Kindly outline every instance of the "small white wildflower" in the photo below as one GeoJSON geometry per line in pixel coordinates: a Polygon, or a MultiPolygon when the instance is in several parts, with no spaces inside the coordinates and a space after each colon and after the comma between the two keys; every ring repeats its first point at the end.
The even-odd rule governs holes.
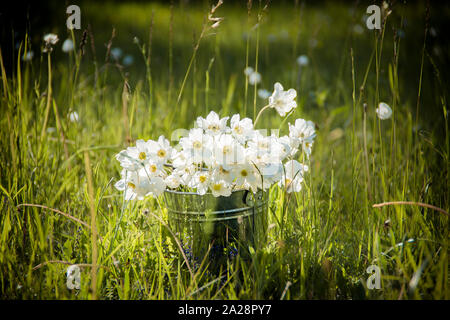
{"type": "Polygon", "coordinates": [[[43,38],[44,44],[43,52],[51,52],[53,49],[53,45],[55,45],[59,40],[58,36],[56,34],[48,33],[50,34],[46,34],[43,38]]]}
{"type": "Polygon", "coordinates": [[[74,50],[74,44],[72,40],[70,39],[66,39],[63,43],[62,47],[62,51],[66,53],[67,53],[74,50]]]}
{"type": "Polygon", "coordinates": [[[295,100],[297,93],[295,89],[291,89],[284,91],[283,87],[278,81],[274,86],[274,91],[269,98],[269,104],[271,108],[275,108],[278,113],[283,117],[289,112],[293,109],[297,107],[297,104],[295,100]]]}
{"type": "Polygon", "coordinates": [[[46,34],[43,38],[44,42],[49,44],[51,45],[55,45],[59,40],[58,36],[56,34],[48,33],[50,34],[46,34]]]}
{"type": "Polygon", "coordinates": [[[295,160],[289,160],[285,165],[285,171],[282,178],[279,183],[280,186],[285,186],[287,193],[295,192],[299,192],[302,186],[301,185],[303,181],[303,173],[309,170],[307,166],[302,164],[295,160]]]}
{"type": "Polygon", "coordinates": [[[34,52],[31,50],[25,53],[24,54],[22,57],[22,61],[30,61],[32,60],[34,56],[34,52]]]}
{"type": "Polygon", "coordinates": [[[72,122],[78,122],[79,118],[79,116],[77,112],[75,111],[71,111],[73,112],[69,113],[69,120],[72,122]]]}
{"type": "Polygon", "coordinates": [[[392,114],[392,110],[389,106],[389,105],[383,102],[380,102],[378,107],[376,110],[376,112],[378,116],[381,120],[385,120],[390,118],[392,114]]]}
{"type": "Polygon", "coordinates": [[[180,186],[181,182],[181,178],[179,175],[175,174],[171,173],[173,174],[171,174],[165,178],[165,182],[169,188],[174,189],[178,188],[180,186]]]}
{"type": "Polygon", "coordinates": [[[250,74],[248,78],[249,78],[249,84],[254,85],[255,85],[261,82],[261,74],[257,72],[254,72],[250,74]]]}
{"type": "Polygon", "coordinates": [[[115,60],[119,60],[121,57],[123,53],[122,49],[117,47],[113,48],[112,48],[110,52],[111,57],[115,60]]]}
{"type": "Polygon", "coordinates": [[[311,121],[307,121],[303,119],[296,119],[294,126],[289,123],[289,135],[291,142],[292,147],[297,148],[301,145],[303,150],[308,157],[311,153],[311,149],[316,135],[315,130],[315,124],[311,121]]]}
{"type": "Polygon", "coordinates": [[[122,62],[123,65],[126,66],[131,66],[134,62],[134,58],[133,56],[128,54],[128,55],[125,56],[122,62]]]}
{"type": "Polygon", "coordinates": [[[228,134],[224,134],[216,139],[214,146],[214,154],[216,163],[225,167],[227,167],[233,164],[240,163],[244,163],[244,147],[235,140],[232,135],[228,134]]]}
{"type": "Polygon", "coordinates": [[[213,135],[217,135],[222,133],[226,133],[227,130],[228,132],[227,122],[229,118],[230,117],[225,117],[221,119],[220,119],[218,114],[213,111],[211,111],[206,118],[198,117],[196,122],[198,127],[203,129],[207,133],[213,135]]]}
{"type": "Polygon", "coordinates": [[[230,167],[226,167],[222,165],[219,165],[215,166],[211,173],[211,179],[213,182],[216,181],[223,181],[227,184],[231,184],[235,178],[232,171],[231,170],[231,165],[230,167]]]}
{"type": "Polygon", "coordinates": [[[155,181],[151,181],[148,176],[147,172],[144,168],[137,171],[130,171],[123,169],[121,173],[122,179],[115,184],[115,188],[121,191],[125,191],[124,196],[126,201],[137,199],[138,200],[143,200],[146,195],[152,194],[159,195],[159,193],[163,191],[160,186],[164,185],[164,189],[165,188],[164,180],[159,177],[155,177],[157,184],[155,181]]]}
{"type": "Polygon", "coordinates": [[[253,134],[253,125],[252,120],[248,118],[240,119],[240,114],[236,114],[231,117],[230,124],[231,132],[234,138],[241,143],[245,143],[253,134]]]}
{"type": "Polygon", "coordinates": [[[265,99],[269,98],[271,94],[270,91],[269,91],[265,89],[258,89],[258,95],[261,99],[265,99]]]}
{"type": "Polygon", "coordinates": [[[158,138],[158,142],[151,140],[147,141],[147,147],[149,151],[150,155],[151,158],[157,163],[161,165],[165,164],[172,156],[173,149],[172,148],[169,141],[162,135],[158,138]]]}
{"type": "Polygon", "coordinates": [[[220,181],[213,181],[211,184],[211,189],[213,196],[217,197],[221,196],[225,196],[226,197],[231,195],[231,187],[228,183],[223,180],[218,180],[220,181]]]}
{"type": "MultiPolygon", "coordinates": [[[[214,145],[212,136],[204,133],[202,128],[195,128],[190,130],[188,137],[184,137],[180,139],[180,145],[182,146],[183,150],[181,154],[184,159],[186,159],[185,164],[190,163],[200,164],[204,163],[209,164],[213,161],[213,147],[214,145]]],[[[174,160],[174,165],[178,166],[177,165],[174,160]]]]}
{"type": "Polygon", "coordinates": [[[257,191],[258,187],[260,181],[259,174],[254,165],[249,163],[244,163],[235,166],[232,170],[232,174],[235,178],[235,182],[236,186],[241,188],[250,189],[255,192],[257,191]]]}
{"type": "Polygon", "coordinates": [[[140,139],[136,141],[136,146],[132,147],[128,147],[127,149],[123,150],[116,155],[116,158],[120,163],[123,168],[131,171],[135,171],[140,169],[144,167],[145,165],[149,163],[151,155],[148,145],[145,141],[140,139]]]}
{"type": "Polygon", "coordinates": [[[305,55],[300,55],[297,59],[297,64],[300,66],[305,66],[309,64],[309,58],[305,55]]]}
{"type": "Polygon", "coordinates": [[[251,67],[248,67],[244,69],[244,73],[246,76],[250,76],[254,71],[255,70],[251,67]]]}
{"type": "Polygon", "coordinates": [[[261,74],[257,72],[251,67],[248,67],[244,69],[244,73],[248,78],[249,83],[252,85],[256,85],[257,83],[261,82],[261,74]]]}
{"type": "Polygon", "coordinates": [[[181,183],[187,186],[189,184],[198,168],[198,166],[194,164],[188,164],[182,167],[178,167],[174,170],[172,174],[178,175],[181,179],[181,183]]]}
{"type": "Polygon", "coordinates": [[[201,170],[196,172],[193,176],[193,177],[189,183],[188,186],[192,188],[196,188],[197,193],[201,195],[205,195],[208,190],[210,181],[210,176],[208,171],[204,170],[201,170]]]}

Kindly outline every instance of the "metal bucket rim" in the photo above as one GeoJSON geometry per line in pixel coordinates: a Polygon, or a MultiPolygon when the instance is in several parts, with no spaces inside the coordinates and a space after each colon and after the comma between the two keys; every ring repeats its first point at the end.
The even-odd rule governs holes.
{"type": "MultiPolygon", "coordinates": [[[[200,194],[196,192],[181,191],[171,190],[169,189],[165,189],[164,192],[175,194],[186,195],[197,195],[199,196],[214,195],[210,192],[208,192],[204,194],[200,194]]],[[[251,192],[251,191],[244,189],[238,189],[240,190],[236,190],[232,191],[232,193],[246,191],[251,192]]]]}
{"type": "MultiPolygon", "coordinates": [[[[214,222],[229,220],[243,218],[249,217],[255,214],[252,212],[248,212],[250,213],[245,213],[241,215],[237,215],[222,217],[217,217],[205,218],[205,216],[201,216],[196,219],[193,221],[191,219],[191,222],[214,222]]],[[[183,221],[185,219],[178,217],[175,216],[174,219],[179,221],[183,221]]],[[[181,216],[181,214],[178,215],[181,216]]]]}
{"type": "MultiPolygon", "coordinates": [[[[228,214],[237,213],[254,210],[254,209],[258,209],[267,205],[268,201],[266,201],[257,206],[250,206],[239,208],[229,209],[225,210],[221,210],[208,212],[207,216],[208,215],[215,215],[228,214]]],[[[181,211],[173,209],[168,207],[167,209],[172,213],[178,214],[181,215],[200,215],[198,216],[206,215],[205,212],[197,211],[181,211]]]]}

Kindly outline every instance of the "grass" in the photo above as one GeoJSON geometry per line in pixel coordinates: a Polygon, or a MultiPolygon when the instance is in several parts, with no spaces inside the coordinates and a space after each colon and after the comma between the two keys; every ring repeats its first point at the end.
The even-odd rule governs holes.
{"type": "MultiPolygon", "coordinates": [[[[209,6],[146,4],[82,4],[83,27],[90,25],[82,51],[62,54],[59,43],[51,55],[37,53],[33,63],[18,60],[32,45],[36,53],[38,45],[25,38],[15,53],[12,74],[6,74],[4,64],[10,57],[1,56],[0,187],[0,281],[1,299],[428,299],[448,299],[449,155],[446,56],[447,47],[439,39],[440,25],[448,14],[448,7],[427,8],[422,4],[396,4],[379,33],[365,29],[363,4],[345,6],[328,3],[314,6],[298,1],[277,7],[255,1],[249,10],[246,4],[225,4],[215,13],[225,21],[203,36],[196,50],[209,6]],[[242,73],[247,64],[262,73],[261,87],[271,90],[275,81],[298,91],[298,107],[286,121],[291,123],[297,118],[312,119],[317,125],[317,136],[309,164],[311,170],[301,193],[288,195],[275,185],[270,191],[267,243],[252,252],[251,264],[237,258],[230,261],[223,277],[209,272],[206,260],[195,265],[185,252],[179,254],[181,244],[168,228],[164,198],[126,203],[113,185],[120,175],[120,167],[113,155],[136,140],[170,136],[175,129],[192,127],[194,119],[213,110],[223,116],[238,112],[253,118],[264,104],[242,73]],[[118,46],[134,56],[135,64],[127,68],[115,63],[106,55],[109,48],[118,46]],[[81,265],[81,290],[67,290],[65,273],[69,264],[81,265]],[[373,264],[381,268],[381,290],[368,290],[366,269],[373,264]],[[374,111],[380,101],[386,102],[394,109],[392,119],[380,121],[374,111]],[[295,60],[301,54],[307,54],[311,63],[299,70],[295,60]],[[79,122],[69,121],[72,110],[79,114],[79,122]],[[395,201],[415,202],[406,204],[386,203],[395,201]],[[362,33],[355,32],[355,25],[361,25],[362,33]],[[135,35],[139,40],[139,46],[132,42],[135,35]]],[[[259,127],[287,129],[285,120],[269,109],[259,120],[259,127]]],[[[77,46],[83,39],[83,30],[73,30],[77,46]]],[[[57,26],[54,31],[64,40],[67,31],[57,26]]]]}

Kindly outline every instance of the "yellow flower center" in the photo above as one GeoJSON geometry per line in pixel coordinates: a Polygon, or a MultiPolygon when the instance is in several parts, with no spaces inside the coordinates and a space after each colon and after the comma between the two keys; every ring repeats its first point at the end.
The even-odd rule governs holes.
{"type": "Polygon", "coordinates": [[[166,156],[166,151],[164,149],[160,149],[157,153],[158,157],[163,158],[166,156]]]}
{"type": "Polygon", "coordinates": [[[222,185],[220,184],[215,184],[214,183],[213,188],[215,191],[220,191],[222,189],[222,185]]]}
{"type": "Polygon", "coordinates": [[[286,178],[286,186],[289,186],[291,184],[292,180],[288,178],[286,178]]]}
{"type": "Polygon", "coordinates": [[[266,149],[268,148],[268,143],[264,141],[262,141],[258,143],[259,148],[266,149]]]}
{"type": "Polygon", "coordinates": [[[216,124],[212,124],[208,126],[208,129],[212,131],[217,131],[219,130],[219,126],[216,124]]]}
{"type": "Polygon", "coordinates": [[[193,143],[193,147],[196,149],[200,149],[202,147],[202,143],[199,141],[194,141],[193,143]]]}
{"type": "Polygon", "coordinates": [[[223,149],[223,154],[227,154],[231,153],[232,148],[229,146],[224,146],[223,149]]]}
{"type": "Polygon", "coordinates": [[[238,134],[242,134],[243,132],[243,130],[241,126],[236,126],[234,129],[234,131],[238,134]]]}
{"type": "Polygon", "coordinates": [[[134,183],[130,182],[129,181],[127,185],[129,185],[127,186],[133,189],[137,188],[136,187],[134,183]]]}
{"type": "Polygon", "coordinates": [[[157,169],[156,165],[152,164],[150,167],[150,171],[153,173],[157,171],[157,169]]]}
{"type": "Polygon", "coordinates": [[[244,177],[248,176],[248,174],[247,170],[243,169],[240,173],[242,177],[243,176],[244,177]]]}
{"type": "Polygon", "coordinates": [[[206,181],[206,176],[200,176],[199,179],[200,182],[203,183],[206,181]]]}
{"type": "Polygon", "coordinates": [[[146,153],[144,152],[140,152],[139,155],[139,159],[141,160],[145,160],[146,158],[146,153]]]}

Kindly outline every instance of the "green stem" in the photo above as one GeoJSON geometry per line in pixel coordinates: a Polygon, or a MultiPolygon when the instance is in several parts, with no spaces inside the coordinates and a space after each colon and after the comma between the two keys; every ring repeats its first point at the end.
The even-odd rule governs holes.
{"type": "Polygon", "coordinates": [[[268,108],[272,106],[270,103],[269,105],[267,105],[261,109],[256,118],[254,123],[254,127],[256,127],[256,125],[260,117],[260,116],[264,110],[265,111],[268,108]]]}

